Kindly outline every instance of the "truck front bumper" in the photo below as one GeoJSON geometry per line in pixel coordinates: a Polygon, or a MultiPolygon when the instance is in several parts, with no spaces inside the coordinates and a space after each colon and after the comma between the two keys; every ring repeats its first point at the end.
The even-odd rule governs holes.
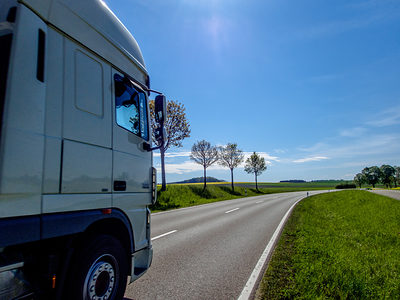
{"type": "Polygon", "coordinates": [[[151,244],[147,247],[136,252],[132,254],[132,263],[130,283],[131,283],[143,275],[148,269],[151,265],[153,256],[153,249],[151,244]]]}

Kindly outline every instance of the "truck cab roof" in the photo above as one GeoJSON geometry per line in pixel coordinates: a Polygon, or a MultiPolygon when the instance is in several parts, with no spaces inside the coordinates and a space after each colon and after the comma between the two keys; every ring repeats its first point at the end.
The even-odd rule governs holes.
{"type": "Polygon", "coordinates": [[[21,2],[28,6],[46,22],[65,33],[119,68],[125,71],[127,59],[132,63],[141,71],[143,79],[145,85],[146,83],[147,72],[142,54],[138,44],[133,36],[102,0],[87,0],[83,1],[69,0],[22,0],[21,2]]]}

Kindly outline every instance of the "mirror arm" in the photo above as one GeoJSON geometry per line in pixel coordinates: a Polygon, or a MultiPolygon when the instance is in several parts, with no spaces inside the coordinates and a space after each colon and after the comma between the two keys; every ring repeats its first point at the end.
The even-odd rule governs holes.
{"type": "Polygon", "coordinates": [[[146,91],[150,93],[155,93],[159,95],[163,95],[163,93],[155,90],[149,89],[146,88],[146,91]]]}
{"type": "Polygon", "coordinates": [[[146,142],[144,142],[143,145],[143,149],[149,152],[160,149],[163,145],[163,144],[159,146],[155,147],[150,147],[150,144],[146,142]]]}

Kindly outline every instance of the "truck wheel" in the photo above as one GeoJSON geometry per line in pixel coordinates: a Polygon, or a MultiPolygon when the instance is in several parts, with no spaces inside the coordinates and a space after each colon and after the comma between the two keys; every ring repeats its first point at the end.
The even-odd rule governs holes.
{"type": "Polygon", "coordinates": [[[127,256],[121,243],[114,237],[107,235],[99,235],[90,240],[76,255],[73,264],[71,272],[69,274],[69,283],[65,294],[68,293],[67,299],[97,300],[110,299],[115,300],[122,299],[123,297],[127,282],[128,266],[127,256]]]}

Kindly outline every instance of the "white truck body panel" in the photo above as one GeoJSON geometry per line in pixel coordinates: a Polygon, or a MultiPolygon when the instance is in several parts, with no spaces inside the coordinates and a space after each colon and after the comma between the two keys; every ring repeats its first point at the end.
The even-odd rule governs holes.
{"type": "Polygon", "coordinates": [[[24,3],[38,13],[43,19],[64,32],[102,57],[140,82],[146,85],[147,72],[145,68],[145,64],[139,47],[136,41],[131,34],[107,6],[102,0],[87,0],[83,1],[67,0],[23,0],[24,3]],[[136,69],[133,65],[131,64],[136,64],[136,69]]]}
{"type": "Polygon", "coordinates": [[[111,149],[111,102],[113,98],[111,92],[111,69],[110,65],[91,54],[83,48],[66,38],[64,41],[64,64],[65,68],[64,73],[64,89],[63,134],[64,138],[104,147],[111,149]]]}
{"type": "Polygon", "coordinates": [[[43,195],[43,213],[59,213],[68,211],[87,210],[93,209],[101,207],[111,207],[111,202],[110,195],[104,194],[55,194],[51,195],[43,195]]]}
{"type": "MultiPolygon", "coordinates": [[[[78,142],[64,140],[62,178],[61,193],[65,193],[69,194],[74,193],[100,193],[105,192],[109,194],[112,190],[111,178],[112,176],[112,151],[105,148],[78,142]]],[[[111,202],[107,205],[111,207],[111,202]]]]}
{"type": "Polygon", "coordinates": [[[62,116],[63,104],[64,76],[63,72],[64,62],[63,64],[64,55],[63,42],[64,38],[54,29],[48,27],[47,38],[47,47],[52,50],[46,52],[47,60],[45,74],[51,74],[51,76],[47,76],[46,81],[45,116],[45,146],[43,184],[43,194],[59,193],[60,185],[61,160],[62,138],[62,124],[61,120],[62,116]]]}
{"type": "Polygon", "coordinates": [[[36,214],[41,213],[41,194],[43,171],[44,143],[44,122],[46,85],[36,79],[36,71],[37,53],[36,49],[30,49],[32,44],[36,46],[38,38],[38,28],[46,32],[48,27],[28,8],[21,6],[17,13],[21,22],[14,32],[13,49],[11,53],[7,85],[7,92],[4,105],[2,134],[0,152],[0,218],[36,214]],[[16,200],[10,202],[10,198],[16,200]]]}

